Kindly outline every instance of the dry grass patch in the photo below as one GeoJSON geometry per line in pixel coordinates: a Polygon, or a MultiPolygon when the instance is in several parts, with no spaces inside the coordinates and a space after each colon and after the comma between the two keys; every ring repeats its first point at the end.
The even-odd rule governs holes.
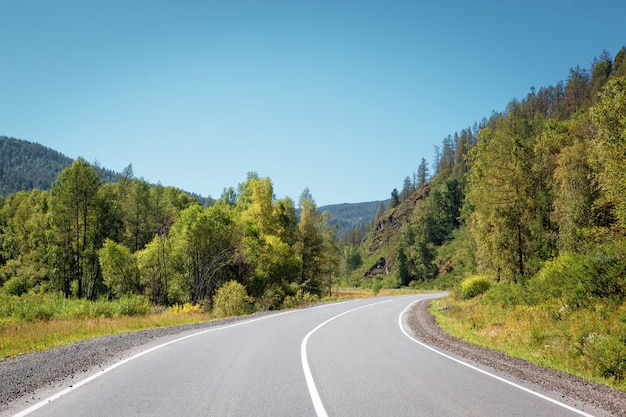
{"type": "Polygon", "coordinates": [[[29,322],[10,320],[0,322],[0,358],[8,357],[61,346],[82,340],[140,330],[197,323],[206,321],[211,318],[208,314],[199,312],[181,314],[175,312],[167,311],[162,313],[157,313],[140,316],[134,316],[114,318],[94,318],[59,320],[48,320],[29,322]]]}

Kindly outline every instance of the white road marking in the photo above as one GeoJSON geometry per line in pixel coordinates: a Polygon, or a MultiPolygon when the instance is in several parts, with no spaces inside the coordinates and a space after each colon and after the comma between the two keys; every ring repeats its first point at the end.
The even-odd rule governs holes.
{"type": "Polygon", "coordinates": [[[301,359],[307,385],[314,407],[317,417],[328,417],[326,410],[320,397],[310,368],[307,353],[307,343],[311,335],[328,323],[342,316],[360,309],[367,308],[379,304],[388,302],[392,300],[386,300],[358,307],[344,312],[332,317],[320,324],[309,332],[302,341],[301,346],[301,359]]]}
{"type": "Polygon", "coordinates": [[[583,411],[577,409],[561,402],[539,393],[491,373],[458,359],[444,353],[416,339],[405,330],[402,321],[402,319],[406,312],[416,303],[429,298],[437,298],[435,297],[429,297],[424,299],[416,300],[408,306],[400,313],[398,321],[401,330],[410,340],[431,351],[446,358],[499,381],[509,385],[561,407],[585,417],[594,417],[594,416],[583,411]]]}
{"type": "MultiPolygon", "coordinates": [[[[138,353],[128,358],[115,363],[108,367],[80,381],[65,389],[12,416],[14,417],[24,417],[69,393],[118,367],[127,363],[132,360],[140,357],[169,345],[204,334],[211,332],[223,330],[263,320],[297,312],[302,310],[291,310],[280,313],[265,316],[254,319],[242,321],[228,325],[216,327],[188,335],[159,345],[138,353]]],[[[322,308],[333,305],[338,305],[336,304],[327,304],[311,308],[322,308]]]]}

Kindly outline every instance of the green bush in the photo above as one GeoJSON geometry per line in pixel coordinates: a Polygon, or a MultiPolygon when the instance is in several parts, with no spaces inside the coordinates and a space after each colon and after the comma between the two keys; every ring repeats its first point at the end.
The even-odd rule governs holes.
{"type": "Polygon", "coordinates": [[[371,288],[373,295],[377,295],[382,288],[383,288],[383,284],[382,280],[378,279],[374,279],[372,284],[371,288]]]}
{"type": "Polygon", "coordinates": [[[504,307],[508,307],[524,305],[534,305],[535,302],[532,296],[527,290],[523,283],[515,283],[507,281],[503,281],[491,286],[488,291],[485,292],[481,302],[494,304],[504,307]]]}
{"type": "Polygon", "coordinates": [[[626,332],[622,328],[621,333],[615,334],[606,331],[594,332],[588,332],[578,336],[577,349],[583,360],[593,367],[598,374],[604,378],[612,378],[618,382],[623,381],[626,376],[626,332]]]}
{"type": "Polygon", "coordinates": [[[286,296],[283,302],[282,307],[286,309],[294,308],[298,308],[305,307],[320,301],[319,296],[306,292],[301,291],[303,290],[298,290],[295,295],[291,296],[286,296]]]}
{"type": "Polygon", "coordinates": [[[248,295],[244,286],[235,280],[231,280],[220,287],[215,294],[214,300],[213,313],[219,317],[228,317],[248,314],[251,312],[252,300],[248,295]]]}
{"type": "Polygon", "coordinates": [[[621,303],[626,297],[626,261],[618,248],[603,248],[587,253],[565,254],[546,263],[536,278],[531,283],[531,290],[538,300],[559,299],[566,305],[573,308],[585,307],[591,305],[596,298],[621,303]]]}
{"type": "Polygon", "coordinates": [[[2,287],[6,294],[11,295],[19,296],[28,292],[33,286],[32,282],[30,279],[23,276],[13,276],[4,283],[3,287],[2,287]]]}
{"type": "Polygon", "coordinates": [[[482,294],[483,294],[489,290],[491,286],[491,280],[484,276],[475,276],[468,278],[461,282],[459,295],[461,299],[470,299],[482,294]]]}

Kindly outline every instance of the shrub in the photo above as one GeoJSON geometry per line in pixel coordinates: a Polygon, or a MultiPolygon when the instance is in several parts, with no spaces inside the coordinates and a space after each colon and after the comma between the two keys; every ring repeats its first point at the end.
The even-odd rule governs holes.
{"type": "Polygon", "coordinates": [[[123,295],[120,299],[113,302],[116,305],[115,312],[117,316],[125,316],[144,315],[150,313],[152,308],[150,302],[146,297],[138,295],[123,295]]]}
{"type": "Polygon", "coordinates": [[[584,359],[592,365],[598,374],[605,378],[613,378],[618,382],[623,381],[626,376],[626,334],[616,335],[590,333],[579,339],[579,349],[584,359]]]}
{"type": "Polygon", "coordinates": [[[287,309],[294,308],[305,307],[314,303],[319,302],[320,298],[317,295],[306,292],[304,292],[300,289],[292,296],[286,296],[283,302],[283,306],[282,307],[287,309]]]}
{"type": "Polygon", "coordinates": [[[460,295],[459,293],[461,299],[468,299],[473,298],[484,293],[490,289],[491,285],[491,280],[484,276],[473,276],[462,281],[460,287],[460,295]]]}
{"type": "Polygon", "coordinates": [[[167,308],[167,312],[174,314],[179,314],[183,315],[188,314],[200,314],[204,312],[203,308],[200,304],[187,303],[182,304],[175,304],[167,308]]]}
{"type": "Polygon", "coordinates": [[[594,299],[612,300],[618,304],[622,302],[626,295],[626,284],[625,280],[626,266],[623,255],[610,248],[595,251],[590,253],[565,254],[546,263],[540,272],[537,278],[532,284],[532,289],[539,300],[554,299],[560,299],[564,305],[574,308],[585,307],[591,305],[594,299]]]}
{"type": "Polygon", "coordinates": [[[244,286],[237,281],[231,280],[220,287],[215,294],[213,312],[217,317],[228,317],[249,314],[251,311],[252,300],[248,295],[244,286]]]}
{"type": "Polygon", "coordinates": [[[33,286],[32,282],[29,278],[22,276],[14,276],[4,283],[3,288],[7,295],[12,295],[19,296],[28,292],[33,286]]]}
{"type": "Polygon", "coordinates": [[[522,283],[514,283],[507,281],[503,281],[491,286],[484,294],[484,296],[481,301],[485,303],[489,303],[506,307],[526,305],[534,305],[535,303],[531,295],[522,283]]]}
{"type": "Polygon", "coordinates": [[[373,295],[377,295],[379,292],[383,287],[383,285],[382,280],[379,279],[375,279],[372,284],[371,290],[372,290],[373,295]]]}

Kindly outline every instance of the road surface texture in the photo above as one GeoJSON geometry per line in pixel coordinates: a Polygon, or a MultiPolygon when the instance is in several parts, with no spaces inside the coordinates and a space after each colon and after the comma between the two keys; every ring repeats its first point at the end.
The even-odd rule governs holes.
{"type": "MultiPolygon", "coordinates": [[[[207,328],[193,328],[178,334],[167,335],[130,349],[116,361],[109,358],[98,368],[91,367],[12,402],[3,408],[3,415],[30,416],[359,416],[535,416],[607,416],[611,415],[577,398],[568,398],[531,380],[527,382],[518,375],[510,377],[474,360],[469,364],[455,352],[437,350],[414,338],[409,323],[413,317],[412,304],[428,296],[383,297],[322,305],[306,309],[256,316],[207,328]]],[[[13,363],[29,363],[28,356],[20,359],[0,361],[0,374],[3,386],[11,381],[2,370],[10,369],[13,363]]],[[[30,368],[38,368],[38,361],[32,360],[30,368]]],[[[612,415],[620,415],[619,408],[612,415]]]]}

